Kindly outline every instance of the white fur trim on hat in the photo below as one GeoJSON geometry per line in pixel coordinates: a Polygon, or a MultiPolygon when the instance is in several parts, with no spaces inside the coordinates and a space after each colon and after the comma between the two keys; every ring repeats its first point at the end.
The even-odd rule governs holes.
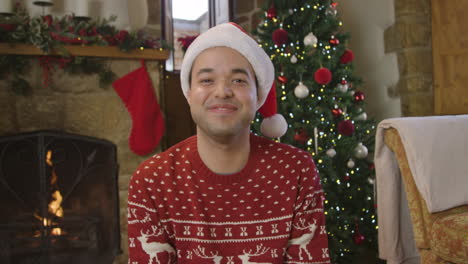
{"type": "Polygon", "coordinates": [[[254,70],[258,84],[258,94],[259,102],[258,109],[263,104],[274,81],[274,66],[266,52],[262,49],[254,39],[235,25],[231,23],[224,23],[212,28],[198,36],[191,44],[184,55],[180,74],[182,90],[186,98],[190,87],[189,79],[194,61],[201,52],[209,48],[216,47],[228,47],[237,51],[245,57],[249,62],[254,70]]]}

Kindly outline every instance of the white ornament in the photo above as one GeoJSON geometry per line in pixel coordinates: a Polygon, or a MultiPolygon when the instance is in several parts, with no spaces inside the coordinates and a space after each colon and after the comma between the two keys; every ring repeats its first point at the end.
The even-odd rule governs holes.
{"type": "Polygon", "coordinates": [[[354,152],[355,157],[361,159],[366,158],[368,155],[368,151],[367,147],[362,144],[364,143],[357,143],[359,144],[355,147],[354,152]]]}
{"type": "Polygon", "coordinates": [[[290,60],[291,63],[293,64],[297,63],[297,57],[294,55],[293,54],[290,60]]]}
{"type": "Polygon", "coordinates": [[[368,178],[368,182],[373,185],[375,184],[375,180],[371,178],[368,178]]]}
{"type": "Polygon", "coordinates": [[[332,158],[337,154],[335,149],[331,148],[332,149],[328,149],[326,152],[327,155],[331,158],[332,158]]]}
{"type": "Polygon", "coordinates": [[[349,159],[348,163],[347,161],[347,167],[350,168],[354,168],[355,167],[355,163],[352,159],[349,159]]]}
{"type": "Polygon", "coordinates": [[[318,40],[316,36],[311,32],[309,34],[305,36],[304,41],[304,45],[309,46],[315,46],[317,44],[318,40]]]}
{"type": "Polygon", "coordinates": [[[300,99],[307,97],[309,93],[309,89],[301,82],[299,82],[299,84],[295,87],[294,92],[295,96],[299,98],[300,99]]]}
{"type": "Polygon", "coordinates": [[[360,121],[367,120],[367,114],[364,112],[362,112],[362,113],[358,115],[355,119],[356,120],[360,121]]]}
{"type": "Polygon", "coordinates": [[[294,12],[293,11],[293,10],[294,9],[289,9],[288,11],[291,16],[294,12]]]}
{"type": "Polygon", "coordinates": [[[348,85],[346,82],[345,84],[339,83],[336,88],[337,88],[338,91],[344,93],[347,91],[348,91],[349,86],[348,85]]]}
{"type": "Polygon", "coordinates": [[[337,14],[337,10],[333,8],[330,8],[326,10],[326,14],[329,15],[336,16],[337,14]]]}

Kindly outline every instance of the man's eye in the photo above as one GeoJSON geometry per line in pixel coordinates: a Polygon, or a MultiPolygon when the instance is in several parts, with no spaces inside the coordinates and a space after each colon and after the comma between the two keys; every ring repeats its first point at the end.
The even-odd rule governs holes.
{"type": "Polygon", "coordinates": [[[234,79],[233,82],[239,84],[247,83],[246,82],[246,80],[240,79],[234,79]]]}
{"type": "Polygon", "coordinates": [[[211,79],[203,79],[199,81],[201,82],[199,83],[204,84],[210,84],[214,81],[211,79]]]}

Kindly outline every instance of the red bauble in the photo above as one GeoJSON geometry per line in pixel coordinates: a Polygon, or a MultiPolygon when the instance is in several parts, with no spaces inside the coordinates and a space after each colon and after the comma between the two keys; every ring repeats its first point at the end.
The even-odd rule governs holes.
{"type": "Polygon", "coordinates": [[[373,163],[369,163],[369,164],[368,166],[369,170],[374,170],[375,168],[375,164],[373,163]]]}
{"type": "Polygon", "coordinates": [[[283,84],[287,83],[288,80],[286,76],[282,75],[281,76],[277,76],[279,77],[277,78],[279,82],[283,84]]]}
{"type": "Polygon", "coordinates": [[[346,136],[351,136],[354,132],[355,128],[353,123],[349,120],[344,120],[340,122],[339,121],[337,128],[339,133],[346,136]]]}
{"type": "Polygon", "coordinates": [[[343,112],[342,109],[338,108],[334,108],[336,109],[332,109],[331,111],[334,117],[338,117],[342,115],[343,112]]]}
{"type": "Polygon", "coordinates": [[[287,43],[288,41],[288,32],[281,28],[279,29],[277,29],[273,32],[272,37],[273,41],[276,45],[280,46],[287,43]]]}
{"type": "Polygon", "coordinates": [[[276,8],[272,5],[267,11],[267,17],[270,19],[272,19],[276,17],[277,16],[277,12],[276,8]]]}
{"type": "Polygon", "coordinates": [[[365,96],[363,92],[361,91],[355,91],[354,95],[353,95],[356,102],[360,102],[364,100],[365,98],[365,96]]]}
{"type": "Polygon", "coordinates": [[[319,68],[314,74],[314,78],[317,83],[324,85],[328,84],[332,79],[332,74],[330,70],[326,68],[322,67],[323,68],[319,68]]]}
{"type": "Polygon", "coordinates": [[[333,38],[329,40],[329,43],[332,45],[336,46],[340,43],[339,39],[333,38]]]}
{"type": "Polygon", "coordinates": [[[353,235],[353,239],[354,243],[358,245],[362,244],[365,240],[365,236],[358,232],[353,235]]]}
{"type": "Polygon", "coordinates": [[[340,58],[340,62],[343,64],[346,64],[353,61],[354,59],[354,55],[352,51],[348,49],[347,49],[340,58]]]}
{"type": "Polygon", "coordinates": [[[294,140],[299,143],[301,144],[305,144],[308,141],[309,137],[306,132],[306,131],[302,129],[298,131],[294,136],[294,140]]]}
{"type": "Polygon", "coordinates": [[[345,175],[343,178],[344,181],[347,182],[352,178],[348,175],[345,175]]]}

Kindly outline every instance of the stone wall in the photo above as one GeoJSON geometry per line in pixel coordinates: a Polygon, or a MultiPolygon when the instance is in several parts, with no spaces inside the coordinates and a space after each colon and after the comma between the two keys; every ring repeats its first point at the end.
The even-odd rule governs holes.
{"type": "MultiPolygon", "coordinates": [[[[124,104],[111,86],[100,89],[98,75],[82,76],[69,75],[58,69],[52,75],[52,84],[50,88],[42,87],[42,71],[35,60],[31,60],[31,69],[26,77],[34,89],[31,96],[25,97],[17,95],[11,93],[8,80],[0,80],[0,136],[17,133],[45,129],[51,129],[100,138],[108,140],[117,145],[118,153],[118,160],[120,167],[119,175],[120,209],[120,217],[122,241],[121,246],[124,253],[116,259],[115,264],[127,264],[127,211],[126,206],[128,185],[131,175],[135,169],[146,157],[137,156],[130,151],[128,144],[128,138],[132,124],[130,116],[124,104]]],[[[114,73],[120,77],[141,66],[139,60],[116,60],[110,59],[106,61],[114,73]]],[[[160,91],[160,63],[155,61],[150,61],[146,64],[152,80],[157,95],[160,91]]],[[[159,148],[154,151],[159,153],[159,148]]]]}
{"type": "Polygon", "coordinates": [[[243,27],[247,32],[251,32],[252,29],[256,28],[259,22],[262,12],[261,8],[266,4],[268,4],[268,0],[233,0],[233,15],[234,13],[233,21],[243,27]]]}
{"type": "Polygon", "coordinates": [[[431,4],[430,0],[395,0],[395,24],[388,28],[385,33],[386,52],[397,52],[400,77],[399,81],[395,88],[395,92],[401,96],[402,112],[402,116],[425,116],[434,114],[434,107],[433,103],[434,99],[432,76],[433,72],[432,65],[431,24],[431,4]]]}

